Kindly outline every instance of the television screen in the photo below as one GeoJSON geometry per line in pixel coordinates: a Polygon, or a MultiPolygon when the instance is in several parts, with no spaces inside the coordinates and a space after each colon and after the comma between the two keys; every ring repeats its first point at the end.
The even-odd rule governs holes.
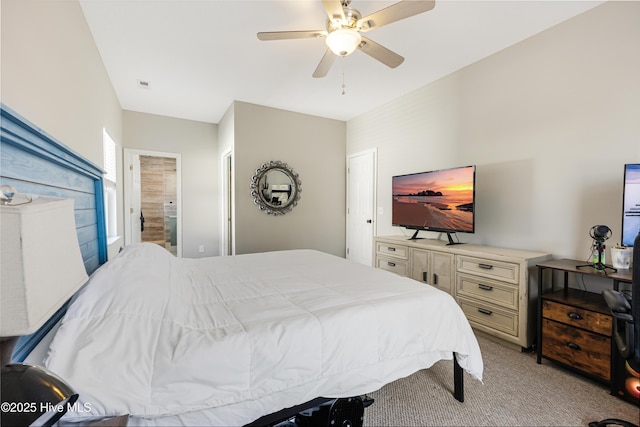
{"type": "Polygon", "coordinates": [[[640,230],[640,164],[625,164],[623,187],[623,204],[622,227],[622,245],[627,246],[633,246],[634,241],[640,230]]]}
{"type": "Polygon", "coordinates": [[[475,231],[474,209],[475,197],[475,166],[466,166],[457,168],[402,175],[392,177],[392,224],[410,229],[446,232],[451,243],[450,233],[459,232],[471,233],[475,231]]]}

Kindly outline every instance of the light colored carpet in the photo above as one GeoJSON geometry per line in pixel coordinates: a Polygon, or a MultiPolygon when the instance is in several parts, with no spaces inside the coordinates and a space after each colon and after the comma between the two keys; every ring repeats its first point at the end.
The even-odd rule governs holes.
{"type": "Polygon", "coordinates": [[[440,361],[430,369],[422,371],[388,385],[370,395],[376,402],[365,410],[365,426],[580,426],[586,426],[590,422],[610,418],[622,419],[640,424],[640,410],[636,406],[610,395],[607,387],[564,369],[545,359],[541,365],[537,365],[535,354],[521,352],[479,336],[478,341],[482,351],[485,370],[482,384],[465,373],[465,402],[461,403],[453,398],[453,365],[451,361],[440,361]]]}

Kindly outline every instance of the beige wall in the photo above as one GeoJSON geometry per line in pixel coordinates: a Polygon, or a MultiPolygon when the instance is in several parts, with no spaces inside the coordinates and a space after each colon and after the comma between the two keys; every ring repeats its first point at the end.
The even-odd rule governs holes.
{"type": "Polygon", "coordinates": [[[182,233],[183,257],[190,258],[219,255],[219,167],[217,137],[218,126],[213,124],[123,110],[124,148],[181,154],[182,233]],[[204,253],[199,252],[199,245],[204,245],[205,249],[204,253]]]}
{"type": "MultiPolygon", "coordinates": [[[[458,234],[460,240],[482,244],[549,251],[557,257],[587,258],[591,241],[587,234],[592,225],[605,224],[614,230],[609,245],[616,244],[621,232],[622,184],[623,163],[640,163],[640,2],[609,2],[346,123],[348,154],[374,147],[378,147],[378,204],[384,213],[377,216],[377,235],[400,234],[405,230],[391,226],[391,175],[473,164],[477,165],[476,234],[458,234]]],[[[425,236],[437,237],[436,233],[420,232],[425,236]]]]}
{"type": "Polygon", "coordinates": [[[2,0],[1,55],[1,94],[3,103],[63,143],[99,166],[103,166],[102,131],[104,126],[117,143],[121,143],[121,121],[120,106],[79,5],[77,1],[2,0]]]}
{"type": "MultiPolygon", "coordinates": [[[[42,129],[57,140],[99,166],[103,168],[103,127],[107,130],[117,144],[122,145],[122,121],[121,108],[83,15],[78,1],[8,0],[1,0],[1,52],[0,91],[2,103],[42,129]]],[[[118,183],[118,199],[121,207],[122,185],[118,183]]],[[[118,212],[118,221],[120,233],[122,232],[122,213],[118,212]]]]}
{"type": "Polygon", "coordinates": [[[345,161],[345,122],[280,110],[236,101],[233,106],[234,129],[235,203],[235,240],[236,254],[298,248],[311,248],[345,257],[345,197],[346,192],[345,161]],[[256,169],[269,160],[278,160],[288,163],[299,176],[302,184],[301,200],[291,212],[278,216],[268,215],[258,210],[250,194],[250,183],[256,169]]]}
{"type": "Polygon", "coordinates": [[[459,237],[476,243],[547,250],[559,256],[586,258],[590,241],[587,232],[592,225],[603,223],[613,228],[612,245],[620,234],[622,164],[640,161],[640,48],[640,2],[610,2],[346,123],[346,153],[345,148],[345,123],[237,102],[225,119],[219,149],[215,125],[124,112],[130,130],[123,132],[123,114],[77,1],[2,0],[1,54],[1,94],[3,103],[97,165],[102,165],[102,127],[106,128],[118,144],[134,148],[183,153],[183,161],[184,223],[184,256],[193,255],[199,244],[204,244],[208,254],[217,254],[219,243],[220,150],[233,148],[235,163],[236,228],[238,253],[294,247],[314,247],[344,256],[345,154],[378,147],[378,203],[383,213],[377,216],[376,234],[397,234],[403,231],[391,226],[390,180],[392,175],[468,164],[478,165],[477,234],[459,237]],[[277,219],[259,212],[250,199],[248,186],[255,167],[273,158],[287,161],[301,176],[303,192],[300,205],[291,213],[277,219]],[[176,136],[193,133],[193,145],[176,136]],[[148,122],[165,131],[154,135],[148,122]]]}

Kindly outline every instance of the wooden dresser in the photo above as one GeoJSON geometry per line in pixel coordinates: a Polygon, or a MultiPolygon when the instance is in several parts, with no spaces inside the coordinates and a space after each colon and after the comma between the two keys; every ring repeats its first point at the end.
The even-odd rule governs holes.
{"type": "Polygon", "coordinates": [[[508,342],[524,348],[530,347],[534,342],[537,287],[529,280],[537,276],[530,274],[536,263],[550,259],[551,255],[547,253],[484,246],[468,244],[448,245],[445,241],[429,239],[408,240],[405,236],[376,237],[374,245],[375,266],[429,284],[450,294],[455,298],[474,328],[508,342]]]}

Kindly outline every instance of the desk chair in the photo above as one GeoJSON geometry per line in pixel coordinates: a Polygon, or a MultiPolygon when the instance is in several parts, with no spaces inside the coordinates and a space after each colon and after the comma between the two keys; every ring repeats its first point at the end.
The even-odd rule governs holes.
{"type": "MultiPolygon", "coordinates": [[[[609,289],[603,290],[603,295],[614,319],[614,338],[617,350],[628,365],[636,373],[640,373],[640,231],[634,242],[632,281],[632,294],[630,298],[619,292],[609,289]]],[[[609,426],[638,427],[634,423],[618,419],[611,418],[596,422],[589,423],[589,427],[604,427],[609,426]]]]}

